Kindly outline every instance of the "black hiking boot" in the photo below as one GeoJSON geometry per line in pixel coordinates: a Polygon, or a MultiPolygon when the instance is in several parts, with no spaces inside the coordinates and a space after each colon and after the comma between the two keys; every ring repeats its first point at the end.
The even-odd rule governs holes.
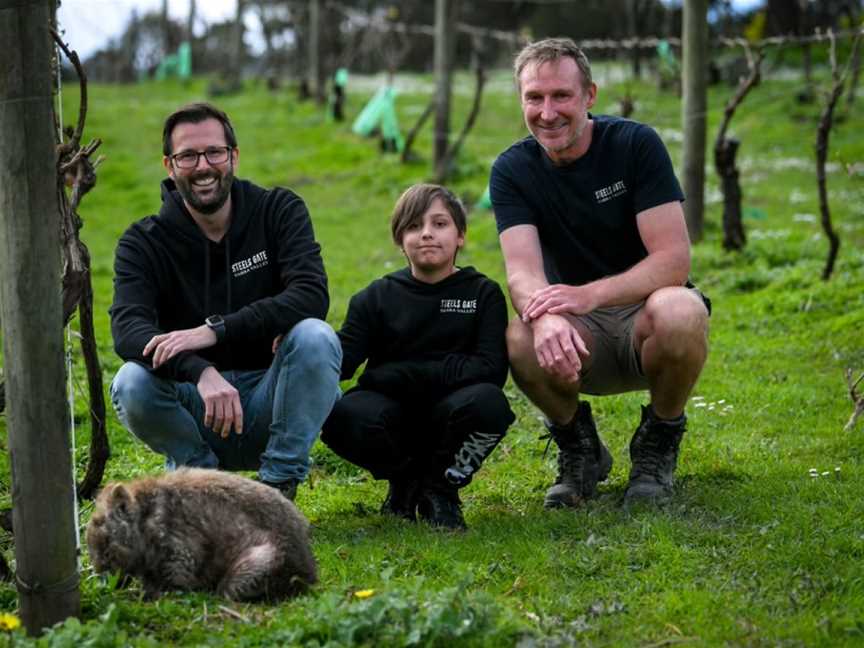
{"type": "Polygon", "coordinates": [[[420,491],[417,510],[420,518],[433,526],[449,530],[465,531],[467,528],[461,508],[461,502],[457,489],[449,485],[432,483],[424,485],[420,491]]]}
{"type": "Polygon", "coordinates": [[[604,481],[608,476],[612,466],[612,457],[598,435],[589,403],[581,402],[573,419],[568,425],[562,427],[546,422],[549,435],[559,448],[558,459],[558,475],[554,485],[548,489],[544,501],[544,508],[577,507],[585,500],[596,496],[598,482],[604,481]]]}
{"type": "Polygon", "coordinates": [[[264,480],[259,477],[258,481],[263,484],[277,490],[287,499],[293,502],[295,499],[299,481],[294,479],[290,479],[282,482],[271,482],[264,480]]]}
{"type": "Polygon", "coordinates": [[[680,443],[686,428],[686,416],[682,416],[674,421],[666,421],[658,419],[650,406],[643,406],[641,421],[630,443],[630,454],[632,465],[628,484],[624,497],[624,505],[640,501],[661,503],[670,498],[673,490],[674,474],[677,464],[680,443]]]}
{"type": "Polygon", "coordinates": [[[416,521],[416,515],[417,501],[420,489],[420,483],[415,480],[408,480],[404,479],[400,480],[393,479],[388,481],[389,486],[387,495],[381,507],[381,514],[390,515],[403,518],[412,522],[416,521]]]}

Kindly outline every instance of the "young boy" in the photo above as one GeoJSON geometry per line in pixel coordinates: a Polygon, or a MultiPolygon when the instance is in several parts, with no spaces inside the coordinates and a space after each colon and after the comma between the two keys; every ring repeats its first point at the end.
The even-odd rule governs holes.
{"type": "Polygon", "coordinates": [[[410,267],[379,278],[351,299],[345,322],[338,334],[343,347],[342,380],[350,379],[363,361],[369,361],[356,386],[339,399],[323,428],[321,439],[340,456],[369,470],[376,479],[388,479],[389,491],[381,511],[415,521],[417,514],[432,525],[453,529],[466,529],[457,489],[467,485],[485,458],[491,453],[515,418],[502,389],[508,369],[505,335],[507,316],[505,299],[498,285],[471,267],[457,268],[454,260],[463,243],[467,226],[464,208],[452,192],[438,185],[418,184],[405,191],[396,204],[391,222],[392,238],[405,254],[410,267]]]}

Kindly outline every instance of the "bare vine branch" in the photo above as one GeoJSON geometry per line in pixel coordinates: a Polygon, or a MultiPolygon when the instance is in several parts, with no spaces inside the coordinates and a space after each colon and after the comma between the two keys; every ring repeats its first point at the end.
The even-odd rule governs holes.
{"type": "Polygon", "coordinates": [[[720,179],[724,202],[723,215],[722,219],[724,232],[723,247],[728,250],[741,250],[747,241],[743,225],[741,210],[741,190],[739,180],[739,174],[735,159],[741,142],[734,138],[727,137],[726,133],[736,110],[750,91],[761,82],[761,65],[764,58],[764,53],[761,47],[753,48],[746,39],[736,39],[737,43],[744,49],[748,64],[749,75],[740,79],[736,92],[729,100],[724,109],[724,116],[715,141],[714,150],[715,168],[720,179]]]}
{"type": "Polygon", "coordinates": [[[93,497],[101,481],[110,451],[107,435],[105,398],[93,320],[93,299],[89,251],[78,235],[83,224],[77,211],[82,199],[96,184],[96,168],[102,160],[91,161],[91,157],[101,144],[101,139],[93,139],[85,148],[80,145],[84,129],[88,105],[87,80],[77,53],[69,48],[52,28],[51,33],[57,44],[73,65],[78,75],[81,95],[77,126],[67,132],[69,140],[57,142],[57,190],[61,221],[63,267],[62,292],[64,326],[69,322],[76,310],[79,314],[80,342],[87,373],[90,417],[90,450],[86,473],[77,487],[79,497],[86,499],[93,497]],[[68,196],[67,187],[72,187],[68,196]]]}
{"type": "Polygon", "coordinates": [[[761,65],[764,58],[764,50],[760,47],[753,48],[746,39],[736,39],[737,43],[744,49],[748,64],[749,75],[741,79],[735,93],[727,103],[724,109],[724,117],[715,142],[715,147],[726,139],[726,132],[736,110],[750,91],[761,82],[761,65]]]}
{"type": "Polygon", "coordinates": [[[431,115],[435,106],[435,97],[433,96],[409,133],[406,138],[402,153],[401,162],[406,163],[412,159],[412,147],[417,135],[422,127],[431,115]]]}
{"type": "MultiPolygon", "coordinates": [[[[471,110],[467,119],[456,141],[448,149],[440,167],[448,175],[451,167],[474,124],[479,113],[485,81],[485,74],[482,66],[478,64],[475,72],[476,78],[475,92],[471,110]]],[[[436,178],[437,182],[443,183],[446,178],[436,178]]]]}
{"type": "Polygon", "coordinates": [[[61,49],[74,67],[79,78],[80,98],[80,105],[77,125],[70,139],[66,144],[70,149],[78,149],[83,132],[87,110],[87,81],[86,76],[79,58],[76,51],[72,50],[63,41],[55,29],[51,28],[49,30],[55,42],[61,49]]]}
{"type": "Polygon", "coordinates": [[[826,171],[830,133],[833,123],[833,114],[837,101],[842,94],[846,78],[859,49],[862,35],[860,31],[853,42],[851,54],[842,72],[838,68],[836,53],[836,40],[832,31],[828,30],[828,36],[830,43],[830,58],[833,82],[820,117],[816,140],[817,180],[820,207],[821,225],[829,241],[829,252],[822,275],[822,279],[827,281],[833,272],[840,245],[840,240],[832,225],[830,210],[828,202],[826,171]]]}

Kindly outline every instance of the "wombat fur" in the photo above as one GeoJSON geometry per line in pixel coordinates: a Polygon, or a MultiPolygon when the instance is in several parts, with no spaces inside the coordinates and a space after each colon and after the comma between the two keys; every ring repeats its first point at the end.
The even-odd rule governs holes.
{"type": "Polygon", "coordinates": [[[277,490],[241,476],[214,470],[188,468],[153,477],[146,477],[129,482],[107,484],[98,497],[85,535],[92,564],[98,573],[115,571],[142,579],[146,596],[153,599],[166,590],[211,590],[232,600],[276,599],[298,594],[317,581],[316,563],[310,547],[308,522],[299,510],[277,490]]]}

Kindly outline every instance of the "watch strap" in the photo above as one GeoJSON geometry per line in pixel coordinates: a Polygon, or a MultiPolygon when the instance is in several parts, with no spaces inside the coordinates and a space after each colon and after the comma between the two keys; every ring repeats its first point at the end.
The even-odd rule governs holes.
{"type": "Polygon", "coordinates": [[[211,315],[205,319],[206,325],[216,334],[217,342],[221,342],[224,338],[226,333],[225,322],[221,315],[211,315]]]}

